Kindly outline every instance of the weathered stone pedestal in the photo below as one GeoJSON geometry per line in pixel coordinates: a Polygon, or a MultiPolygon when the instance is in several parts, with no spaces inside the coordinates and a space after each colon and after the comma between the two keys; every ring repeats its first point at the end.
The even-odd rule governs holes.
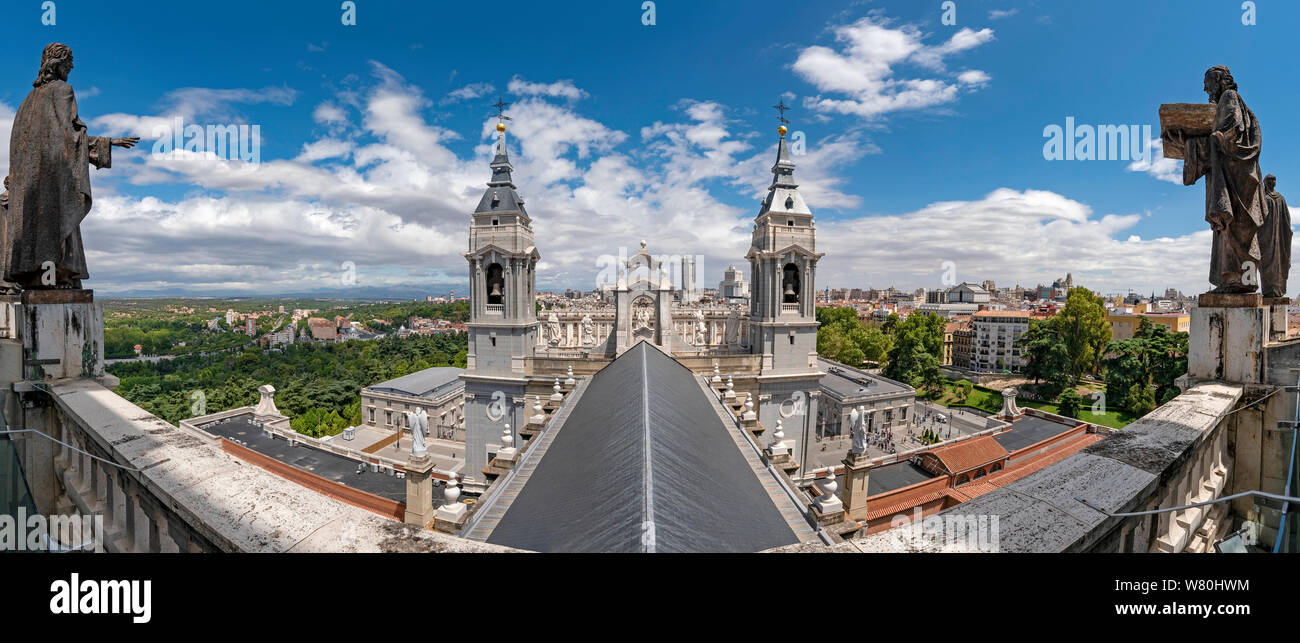
{"type": "Polygon", "coordinates": [[[849,517],[858,520],[865,520],[867,508],[869,457],[865,454],[854,454],[850,452],[842,461],[845,467],[844,482],[844,488],[841,495],[846,513],[849,517]]]}
{"type": "Polygon", "coordinates": [[[468,509],[465,504],[457,502],[449,504],[445,504],[436,511],[434,519],[434,529],[445,533],[454,534],[464,527],[468,517],[468,509]]]}
{"type": "Polygon", "coordinates": [[[511,447],[509,448],[501,449],[484,470],[484,475],[492,475],[499,476],[504,475],[510,471],[518,460],[519,454],[515,448],[511,447]]]}
{"type": "Polygon", "coordinates": [[[434,519],[433,500],[433,485],[431,477],[434,466],[433,459],[427,455],[423,457],[411,457],[405,466],[406,478],[406,508],[404,522],[422,527],[428,527],[434,519]]]}
{"type": "Polygon", "coordinates": [[[1279,332],[1285,338],[1287,299],[1270,299],[1267,305],[1259,293],[1241,294],[1206,294],[1199,295],[1198,307],[1192,309],[1189,346],[1188,377],[1191,381],[1218,380],[1246,384],[1261,384],[1266,382],[1264,344],[1276,337],[1279,332]]]}
{"type": "Polygon", "coordinates": [[[104,377],[102,308],[93,299],[93,291],[77,289],[56,289],[52,290],[29,290],[16,295],[0,295],[0,337],[22,341],[22,377],[31,380],[48,380],[81,377],[104,377]]]}

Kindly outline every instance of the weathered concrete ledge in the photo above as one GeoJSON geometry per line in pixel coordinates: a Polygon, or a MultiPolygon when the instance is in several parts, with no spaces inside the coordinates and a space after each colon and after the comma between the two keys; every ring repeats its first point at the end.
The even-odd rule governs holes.
{"type": "Polygon", "coordinates": [[[166,512],[174,512],[199,539],[222,551],[255,552],[502,552],[515,550],[418,529],[374,514],[320,494],[230,456],[202,436],[167,423],[91,380],[62,380],[48,383],[48,389],[67,429],[79,430],[96,448],[91,449],[115,462],[143,471],[121,471],[123,477],[128,476],[166,512]]]}
{"type": "MultiPolygon", "coordinates": [[[[1152,518],[1112,518],[1075,500],[1081,497],[1111,513],[1142,511],[1161,506],[1166,484],[1181,479],[1204,443],[1217,438],[1223,421],[1242,397],[1244,387],[1220,382],[1200,382],[1136,422],[1052,466],[936,515],[940,516],[996,516],[998,520],[998,550],[1006,552],[1124,551],[1124,536],[1140,541],[1150,536],[1152,518]]],[[[923,538],[909,528],[889,530],[829,547],[802,544],[770,550],[774,552],[924,552],[953,551],[954,547],[923,538]]]]}

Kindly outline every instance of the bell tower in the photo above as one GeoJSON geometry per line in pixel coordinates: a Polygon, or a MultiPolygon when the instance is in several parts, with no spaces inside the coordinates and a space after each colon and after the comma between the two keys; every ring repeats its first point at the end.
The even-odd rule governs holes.
{"type": "Polygon", "coordinates": [[[524,359],[532,355],[538,325],[535,309],[535,269],[540,257],[534,245],[534,234],[529,216],[512,180],[512,167],[508,158],[504,122],[497,124],[498,137],[491,166],[492,178],[473,215],[470,229],[469,250],[465,255],[469,263],[471,314],[469,328],[468,369],[478,373],[496,375],[524,374],[524,359]]]}
{"type": "Polygon", "coordinates": [[[486,466],[489,445],[495,445],[505,423],[521,427],[528,358],[534,354],[538,330],[535,303],[536,268],[540,255],[535,247],[530,218],[514,184],[507,150],[504,108],[508,104],[498,100],[498,133],[488,186],[472,216],[468,252],[464,255],[469,265],[470,299],[470,320],[468,326],[467,372],[461,376],[466,384],[465,424],[466,444],[464,479],[467,490],[486,483],[481,470],[486,466]]]}
{"type": "Polygon", "coordinates": [[[776,164],[772,167],[773,179],[754,223],[751,247],[746,256],[751,267],[749,330],[751,354],[761,355],[759,379],[759,421],[766,427],[776,427],[779,420],[792,440],[786,441],[801,467],[806,467],[807,450],[814,436],[822,375],[816,353],[818,324],[815,313],[816,264],[823,255],[816,252],[816,236],[812,213],[799,192],[793,178],[794,166],[786,136],[787,130],[784,112],[788,109],[782,101],[777,105],[780,136],[776,164]]]}
{"type": "MultiPolygon", "coordinates": [[[[816,351],[815,278],[817,261],[824,255],[816,252],[816,237],[813,216],[793,181],[794,166],[786,137],[785,119],[781,118],[777,161],[772,169],[774,177],[754,224],[751,248],[746,257],[751,265],[751,289],[750,308],[751,342],[753,353],[762,355],[762,372],[776,374],[808,373],[817,371],[816,351]]],[[[786,108],[782,103],[778,108],[783,112],[786,108]]]]}

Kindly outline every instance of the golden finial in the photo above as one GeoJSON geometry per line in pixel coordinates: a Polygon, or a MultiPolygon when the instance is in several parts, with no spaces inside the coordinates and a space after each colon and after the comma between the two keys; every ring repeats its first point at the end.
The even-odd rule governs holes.
{"type": "Polygon", "coordinates": [[[496,126],[496,130],[501,133],[505,132],[506,128],[505,124],[503,122],[499,122],[496,126]]]}
{"type": "Polygon", "coordinates": [[[785,136],[788,130],[787,129],[784,125],[782,125],[778,127],[778,133],[783,137],[785,136]]]}

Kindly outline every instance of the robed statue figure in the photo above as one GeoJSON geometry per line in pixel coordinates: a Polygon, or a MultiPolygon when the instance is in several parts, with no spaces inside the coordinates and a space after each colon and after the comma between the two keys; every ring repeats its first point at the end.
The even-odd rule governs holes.
{"type": "Polygon", "coordinates": [[[8,207],[4,209],[3,244],[1,248],[4,280],[26,289],[55,288],[77,288],[89,276],[79,227],[92,205],[89,166],[111,168],[111,147],[132,148],[140,139],[91,137],[79,116],[74,93],[66,79],[73,68],[73,57],[69,47],[55,42],[44,47],[38,76],[31,91],[18,108],[11,130],[8,207]]]}
{"type": "Polygon", "coordinates": [[[1214,66],[1204,74],[1204,88],[1216,109],[1211,132],[1204,136],[1187,136],[1181,131],[1166,132],[1172,142],[1185,144],[1183,178],[1184,185],[1192,185],[1203,175],[1206,180],[1206,219],[1213,231],[1209,281],[1215,286],[1213,293],[1249,293],[1255,291],[1259,283],[1258,274],[1264,259],[1258,238],[1259,229],[1264,225],[1266,207],[1259,162],[1261,143],[1260,125],[1237,91],[1237,85],[1226,66],[1214,66]]]}
{"type": "Polygon", "coordinates": [[[1287,202],[1281,194],[1276,191],[1276,177],[1270,173],[1264,178],[1265,193],[1267,210],[1265,224],[1261,229],[1259,236],[1263,258],[1261,269],[1261,285],[1265,297],[1276,298],[1285,297],[1287,292],[1287,281],[1291,264],[1291,246],[1293,234],[1287,202]]]}

